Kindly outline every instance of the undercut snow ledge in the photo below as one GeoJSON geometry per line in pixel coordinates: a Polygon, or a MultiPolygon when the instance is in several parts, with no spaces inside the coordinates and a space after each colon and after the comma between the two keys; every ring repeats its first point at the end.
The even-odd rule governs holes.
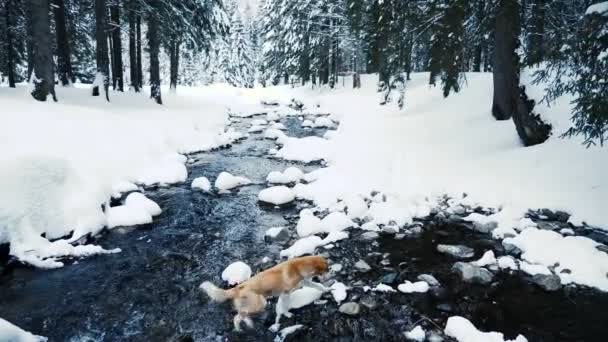
{"type": "Polygon", "coordinates": [[[446,335],[454,338],[460,342],[525,342],[529,341],[523,336],[519,335],[513,340],[505,340],[503,334],[498,332],[480,332],[470,321],[463,317],[457,316],[453,316],[448,318],[445,330],[446,335]]]}
{"type": "Polygon", "coordinates": [[[0,319],[0,341],[19,342],[45,342],[49,340],[45,337],[34,335],[20,328],[1,318],[0,319]]]}

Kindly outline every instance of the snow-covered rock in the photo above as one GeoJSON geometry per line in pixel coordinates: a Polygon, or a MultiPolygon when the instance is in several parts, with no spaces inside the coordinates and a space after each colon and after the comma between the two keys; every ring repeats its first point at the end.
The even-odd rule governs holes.
{"type": "Polygon", "coordinates": [[[533,228],[527,228],[514,238],[505,239],[503,243],[511,244],[518,248],[522,251],[521,259],[528,263],[521,263],[521,269],[525,272],[533,275],[538,273],[547,274],[547,267],[557,265],[555,272],[561,279],[562,284],[575,283],[595,287],[603,291],[608,291],[608,255],[596,249],[598,243],[588,238],[580,236],[563,236],[557,232],[533,228]],[[560,272],[567,269],[571,272],[560,272]],[[533,266],[530,264],[540,264],[533,266]]]}
{"type": "Polygon", "coordinates": [[[292,292],[289,296],[289,309],[296,309],[301,308],[308,305],[321,298],[323,292],[317,289],[310,287],[304,287],[299,289],[292,292]]]}
{"type": "Polygon", "coordinates": [[[255,126],[251,126],[248,130],[248,133],[260,133],[266,129],[266,126],[262,125],[253,125],[255,126]]]}
{"type": "Polygon", "coordinates": [[[351,195],[344,198],[344,204],[345,202],[348,217],[352,219],[364,217],[366,215],[368,208],[367,204],[361,196],[357,195],[351,195]]]}
{"type": "Polygon", "coordinates": [[[283,132],[280,130],[273,128],[267,128],[264,134],[264,138],[268,139],[275,140],[283,141],[287,139],[287,135],[283,132]]]}
{"type": "Polygon", "coordinates": [[[513,257],[509,256],[502,256],[497,259],[497,263],[500,269],[503,269],[518,270],[519,268],[516,261],[513,257]]]}
{"type": "Polygon", "coordinates": [[[211,184],[209,180],[205,177],[198,177],[193,180],[191,185],[192,189],[199,189],[208,192],[211,190],[211,184]]]}
{"type": "Polygon", "coordinates": [[[286,130],[287,128],[283,123],[277,122],[278,123],[273,123],[270,127],[270,128],[278,130],[286,130]]]}
{"type": "Polygon", "coordinates": [[[424,293],[428,291],[429,289],[429,285],[428,283],[424,281],[420,281],[413,283],[409,281],[405,281],[405,283],[398,285],[398,290],[403,293],[424,293]]]}
{"type": "Polygon", "coordinates": [[[162,211],[158,204],[151,200],[141,193],[137,192],[132,192],[134,193],[129,194],[125,200],[125,206],[135,209],[140,209],[148,213],[149,215],[154,216],[161,215],[162,211]]]}
{"type": "Polygon", "coordinates": [[[311,235],[317,234],[322,232],[321,225],[321,219],[315,216],[313,212],[309,209],[302,209],[299,214],[300,218],[296,226],[296,231],[300,237],[305,237],[311,235]]]}
{"type": "Polygon", "coordinates": [[[121,206],[111,207],[106,211],[108,227],[113,228],[121,226],[130,226],[146,224],[150,223],[153,221],[152,217],[147,210],[140,208],[133,208],[126,205],[119,205],[121,206]]]}
{"type": "Polygon", "coordinates": [[[360,306],[358,303],[352,302],[348,302],[341,305],[340,304],[339,311],[341,313],[352,316],[357,316],[360,312],[360,306]]]}
{"type": "Polygon", "coordinates": [[[289,258],[289,259],[307,254],[314,254],[315,249],[322,244],[322,240],[320,237],[312,235],[312,236],[305,237],[298,240],[290,247],[280,252],[280,256],[289,258]]]}
{"type": "Polygon", "coordinates": [[[283,142],[283,146],[276,155],[278,157],[286,160],[299,161],[307,163],[319,160],[326,159],[330,149],[328,140],[314,136],[309,136],[302,138],[296,138],[290,137],[283,142]]]}
{"type": "Polygon", "coordinates": [[[332,231],[322,240],[321,244],[324,245],[330,244],[341,240],[347,239],[350,237],[349,236],[348,232],[340,231],[332,231]]]}
{"type": "Polygon", "coordinates": [[[282,172],[278,171],[273,171],[269,173],[266,179],[268,183],[279,184],[283,184],[296,183],[300,181],[304,177],[304,173],[300,169],[296,167],[289,167],[282,172]]]}
{"type": "Polygon", "coordinates": [[[45,337],[34,335],[20,328],[1,318],[0,319],[0,341],[11,342],[46,342],[48,339],[45,337]]]}
{"type": "Polygon", "coordinates": [[[314,124],[314,122],[310,120],[307,119],[305,120],[301,123],[302,128],[303,127],[312,127],[314,124]]]}
{"type": "Polygon", "coordinates": [[[407,339],[411,341],[422,342],[424,341],[426,337],[426,333],[424,329],[420,326],[416,326],[411,330],[404,333],[404,335],[407,339]]]}
{"type": "Polygon", "coordinates": [[[255,119],[251,121],[251,126],[264,126],[268,124],[268,121],[263,119],[255,119]]]}
{"type": "Polygon", "coordinates": [[[215,187],[220,191],[225,191],[233,189],[237,187],[250,184],[252,182],[247,178],[233,175],[227,172],[220,173],[215,182],[215,187]]]}
{"type": "Polygon", "coordinates": [[[305,325],[298,324],[297,325],[293,325],[288,327],[286,327],[280,330],[279,334],[275,337],[274,342],[281,342],[285,340],[288,336],[305,327],[303,326],[305,325]]]}
{"type": "Polygon", "coordinates": [[[291,202],[295,199],[295,195],[293,190],[285,186],[275,186],[262,190],[258,195],[258,200],[262,202],[277,205],[282,205],[291,202]]]}
{"type": "Polygon", "coordinates": [[[223,280],[227,282],[231,285],[235,285],[240,283],[250,278],[252,274],[252,270],[248,265],[240,261],[238,261],[231,264],[223,271],[221,276],[223,280]]]}
{"type": "Polygon", "coordinates": [[[345,300],[347,296],[347,292],[348,288],[341,282],[336,282],[331,285],[331,292],[334,299],[338,304],[344,300],[345,300]]]}
{"type": "Polygon", "coordinates": [[[453,265],[452,270],[459,274],[462,280],[466,282],[481,284],[488,284],[492,282],[493,276],[491,272],[484,268],[473,265],[470,263],[458,262],[453,265]]]}
{"type": "Polygon", "coordinates": [[[390,286],[382,283],[381,283],[372,289],[372,291],[377,292],[386,292],[384,293],[391,292],[396,292],[396,290],[390,286]]]}
{"type": "Polygon", "coordinates": [[[347,228],[355,226],[354,222],[349,219],[344,213],[340,212],[332,212],[321,220],[320,227],[321,231],[329,233],[335,231],[341,231],[347,228]]]}
{"type": "Polygon", "coordinates": [[[330,119],[326,117],[317,117],[314,122],[313,125],[313,127],[318,128],[332,128],[334,125],[333,121],[330,119]]]}
{"type": "Polygon", "coordinates": [[[523,335],[518,335],[515,340],[505,340],[503,334],[498,332],[480,332],[470,321],[463,317],[457,316],[453,316],[448,318],[445,330],[444,329],[445,334],[456,339],[458,342],[527,342],[527,339],[523,335]]]}
{"type": "Polygon", "coordinates": [[[490,250],[485,252],[483,256],[478,260],[477,261],[473,261],[472,264],[476,266],[482,267],[490,265],[493,265],[497,263],[497,260],[492,250],[490,250]]]}

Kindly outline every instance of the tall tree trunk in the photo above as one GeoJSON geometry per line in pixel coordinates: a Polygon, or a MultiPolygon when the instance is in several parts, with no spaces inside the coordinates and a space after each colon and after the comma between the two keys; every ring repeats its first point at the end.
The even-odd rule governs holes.
{"type": "Polygon", "coordinates": [[[56,102],[54,86],[53,59],[52,53],[51,36],[49,8],[49,0],[28,0],[28,5],[31,15],[28,25],[31,26],[33,55],[33,77],[34,89],[31,94],[37,101],[45,101],[50,93],[56,102]]]}
{"type": "Polygon", "coordinates": [[[135,13],[136,9],[136,0],[130,0],[129,5],[128,19],[129,21],[129,58],[130,80],[130,87],[136,92],[140,92],[139,77],[137,70],[137,55],[136,32],[136,20],[137,14],[135,13]]]}
{"type": "Polygon", "coordinates": [[[5,11],[6,35],[6,47],[7,51],[6,60],[6,68],[8,73],[8,77],[9,87],[15,88],[15,76],[14,59],[13,54],[14,50],[12,34],[12,21],[16,20],[12,16],[12,0],[6,0],[5,11]]]}
{"type": "Polygon", "coordinates": [[[96,28],[95,36],[96,38],[96,53],[97,73],[95,83],[93,87],[93,96],[100,96],[99,86],[103,86],[106,98],[109,102],[109,69],[108,46],[106,29],[107,31],[107,13],[106,0],[95,0],[96,28]]]}
{"type": "Polygon", "coordinates": [[[143,78],[142,57],[142,48],[141,41],[142,43],[141,34],[141,16],[138,13],[136,23],[136,64],[137,82],[140,92],[143,87],[143,78]]]}
{"type": "Polygon", "coordinates": [[[110,13],[111,21],[110,25],[111,31],[113,55],[113,73],[112,73],[114,89],[120,91],[124,91],[124,78],[123,73],[122,50],[120,23],[120,7],[119,0],[113,0],[112,6],[110,8],[110,13]]]}
{"type": "Polygon", "coordinates": [[[75,81],[70,59],[71,51],[66,26],[66,16],[64,0],[53,0],[53,9],[55,21],[55,26],[57,45],[57,65],[58,69],[57,71],[59,80],[63,86],[67,86],[75,81]]]}
{"type": "Polygon", "coordinates": [[[114,54],[113,41],[111,35],[108,35],[107,39],[108,41],[109,54],[110,68],[111,75],[110,76],[112,80],[112,89],[116,91],[116,84],[114,75],[115,73],[115,64],[114,66],[115,59],[114,54]]]}
{"type": "Polygon", "coordinates": [[[151,96],[158,104],[162,104],[160,81],[159,58],[160,43],[159,36],[159,24],[157,16],[159,7],[158,0],[150,0],[151,11],[148,15],[148,31],[147,33],[149,49],[150,67],[150,74],[151,96]]]}
{"type": "Polygon", "coordinates": [[[170,90],[174,93],[176,90],[178,81],[179,59],[180,43],[180,39],[176,37],[173,37],[171,43],[170,50],[170,90]]]}
{"type": "MultiPolygon", "coordinates": [[[[32,29],[33,25],[28,24],[26,27],[26,32],[27,36],[26,40],[27,62],[27,82],[31,82],[31,77],[33,72],[34,66],[34,52],[33,33],[32,29]]],[[[28,2],[25,8],[26,19],[28,23],[32,21],[32,11],[28,2]]]]}
{"type": "Polygon", "coordinates": [[[518,45],[518,41],[520,29],[519,14],[519,5],[517,0],[500,0],[497,8],[495,40],[493,80],[494,88],[492,112],[493,116],[498,120],[507,120],[511,118],[513,113],[518,92],[519,82],[519,65],[517,56],[515,52],[518,45]]]}

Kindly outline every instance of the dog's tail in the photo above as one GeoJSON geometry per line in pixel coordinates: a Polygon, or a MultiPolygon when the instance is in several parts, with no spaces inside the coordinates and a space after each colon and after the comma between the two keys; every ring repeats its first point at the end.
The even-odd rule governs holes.
{"type": "Polygon", "coordinates": [[[224,290],[219,288],[210,282],[206,281],[199,286],[200,290],[201,289],[214,301],[219,302],[223,302],[229,299],[233,299],[235,295],[233,289],[228,290],[224,290]]]}

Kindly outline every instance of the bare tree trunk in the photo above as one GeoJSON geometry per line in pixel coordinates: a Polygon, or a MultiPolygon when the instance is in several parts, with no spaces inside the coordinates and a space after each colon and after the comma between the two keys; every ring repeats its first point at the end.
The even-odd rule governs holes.
{"type": "Polygon", "coordinates": [[[129,5],[128,13],[129,27],[129,58],[130,80],[130,87],[136,92],[140,92],[139,78],[137,66],[137,50],[136,35],[137,37],[136,28],[136,18],[137,16],[135,12],[136,0],[130,0],[129,5]]]}
{"type": "Polygon", "coordinates": [[[494,64],[493,77],[494,90],[492,112],[493,116],[498,120],[507,120],[511,118],[513,113],[518,92],[519,80],[519,65],[515,51],[517,47],[520,29],[519,16],[519,5],[517,0],[500,0],[497,10],[495,38],[494,64]]]}
{"type": "Polygon", "coordinates": [[[55,21],[55,26],[57,45],[57,65],[58,69],[57,71],[59,80],[63,86],[67,86],[74,82],[75,80],[72,69],[70,57],[71,51],[66,26],[66,17],[64,0],[53,0],[53,9],[55,21]]]}
{"type": "Polygon", "coordinates": [[[137,51],[136,54],[136,62],[137,78],[138,88],[141,90],[143,87],[143,74],[142,61],[141,28],[141,17],[138,13],[136,23],[136,46],[137,51]]]}
{"type": "Polygon", "coordinates": [[[32,35],[33,61],[33,77],[34,89],[31,94],[37,101],[45,101],[50,93],[56,102],[54,86],[54,81],[52,48],[50,43],[52,40],[50,27],[49,0],[29,0],[27,2],[31,15],[28,24],[31,28],[32,35]]]}
{"type": "Polygon", "coordinates": [[[176,91],[178,80],[179,61],[180,41],[178,37],[173,37],[170,48],[170,90],[174,92],[176,91]]]}
{"type": "Polygon", "coordinates": [[[96,56],[97,68],[96,83],[93,88],[93,96],[99,96],[100,94],[99,85],[103,85],[106,99],[109,101],[109,70],[108,47],[106,30],[107,28],[107,9],[105,0],[95,0],[96,28],[95,36],[96,38],[96,56]]]}
{"type": "Polygon", "coordinates": [[[11,19],[13,20],[16,18],[12,18],[12,0],[6,0],[5,11],[6,33],[6,44],[7,52],[6,61],[6,65],[8,76],[9,87],[15,88],[15,72],[13,52],[14,48],[13,44],[11,19]]]}
{"type": "Polygon", "coordinates": [[[113,41],[111,35],[108,35],[107,40],[109,50],[109,54],[110,70],[111,74],[110,76],[112,80],[112,89],[116,91],[116,84],[114,75],[115,73],[115,68],[114,64],[115,60],[114,54],[113,41]]]}
{"type": "Polygon", "coordinates": [[[122,63],[122,48],[120,24],[120,7],[119,0],[113,0],[112,6],[110,7],[111,21],[110,25],[112,34],[111,33],[112,40],[113,62],[113,73],[112,73],[114,89],[123,92],[124,90],[123,61],[122,63]]]}
{"type": "Polygon", "coordinates": [[[160,43],[159,36],[159,24],[157,16],[158,12],[158,0],[150,0],[151,11],[148,15],[148,33],[147,31],[148,38],[150,61],[150,74],[151,96],[158,104],[162,104],[160,81],[159,58],[160,43]]]}

